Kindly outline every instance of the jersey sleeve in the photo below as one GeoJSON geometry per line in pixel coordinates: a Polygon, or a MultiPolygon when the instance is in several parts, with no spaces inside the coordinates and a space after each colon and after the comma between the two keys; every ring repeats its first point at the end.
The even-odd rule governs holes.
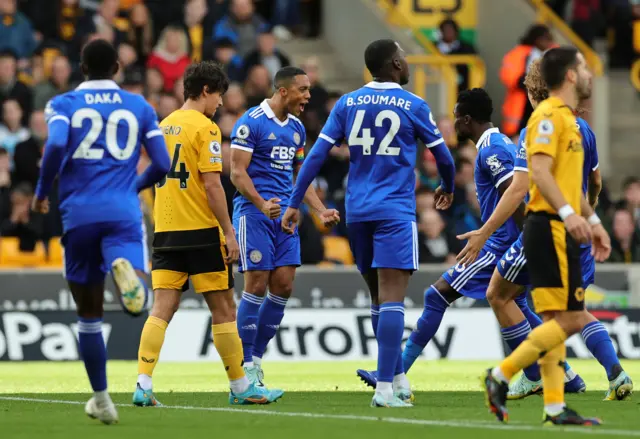
{"type": "Polygon", "coordinates": [[[252,153],[258,143],[259,135],[256,120],[249,117],[247,112],[237,121],[232,131],[231,142],[231,149],[237,149],[252,153]]]}
{"type": "Polygon", "coordinates": [[[525,128],[521,130],[517,147],[516,157],[514,163],[514,170],[522,172],[528,172],[527,156],[526,149],[526,137],[527,129],[525,128]]]}
{"type": "Polygon", "coordinates": [[[444,143],[444,141],[438,128],[432,113],[427,103],[422,100],[415,114],[414,123],[416,127],[417,134],[421,141],[425,144],[427,148],[431,148],[437,145],[444,143]]]}
{"type": "Polygon", "coordinates": [[[301,165],[304,161],[305,156],[306,136],[306,131],[303,125],[300,124],[299,134],[300,138],[299,145],[298,143],[294,159],[294,165],[301,165]]]}
{"type": "Polygon", "coordinates": [[[507,147],[510,145],[498,144],[481,149],[481,165],[488,175],[496,188],[497,188],[505,181],[514,175],[514,157],[507,147]]]}
{"type": "Polygon", "coordinates": [[[71,120],[71,111],[64,97],[57,97],[52,99],[47,103],[44,111],[49,133],[48,136],[51,144],[65,147],[69,136],[71,120]]]}
{"type": "Polygon", "coordinates": [[[156,111],[147,102],[143,102],[143,114],[141,130],[145,144],[148,140],[158,136],[164,135],[159,127],[156,111]]]}
{"type": "Polygon", "coordinates": [[[583,143],[587,146],[587,150],[590,157],[591,171],[595,171],[599,166],[599,160],[597,148],[597,144],[595,134],[589,126],[585,123],[583,123],[584,132],[583,139],[583,143]]]}
{"type": "Polygon", "coordinates": [[[222,172],[222,159],[221,136],[220,128],[213,124],[212,125],[199,129],[196,135],[196,147],[198,155],[198,169],[201,173],[214,172],[222,172]]]}
{"type": "Polygon", "coordinates": [[[319,138],[333,145],[339,144],[345,137],[345,127],[343,114],[344,110],[344,96],[337,101],[319,135],[319,138]]]}
{"type": "Polygon", "coordinates": [[[527,127],[526,146],[528,153],[532,156],[536,154],[545,154],[555,159],[557,154],[559,142],[559,131],[563,129],[563,121],[561,116],[557,110],[550,113],[538,113],[533,115],[527,127]]]}

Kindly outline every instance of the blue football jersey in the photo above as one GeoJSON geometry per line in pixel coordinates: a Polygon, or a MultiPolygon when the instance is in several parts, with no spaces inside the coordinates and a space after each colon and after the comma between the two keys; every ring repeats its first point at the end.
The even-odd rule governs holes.
{"type": "MultiPolygon", "coordinates": [[[[498,187],[514,174],[517,152],[516,147],[507,136],[501,133],[498,128],[492,128],[484,132],[477,144],[478,152],[476,159],[474,176],[477,195],[481,209],[481,217],[483,222],[487,221],[495,209],[501,196],[498,187]]],[[[487,242],[490,246],[498,250],[506,250],[518,238],[520,231],[513,218],[510,218],[493,233],[487,242]]]]}
{"type": "Polygon", "coordinates": [[[139,160],[141,145],[145,140],[162,134],[158,127],[155,111],[141,96],[120,89],[116,83],[110,80],[85,81],[73,91],[55,97],[47,105],[44,113],[51,130],[54,124],[66,124],[65,130],[56,130],[66,135],[66,149],[59,173],[59,186],[60,208],[65,231],[82,225],[110,221],[141,221],[142,215],[136,188],[137,165],[139,160]]]}
{"type": "Polygon", "coordinates": [[[350,166],[347,185],[346,202],[347,222],[356,222],[394,219],[416,221],[415,194],[417,139],[422,140],[428,148],[444,143],[429,107],[423,99],[403,89],[399,84],[371,82],[363,87],[345,95],[337,102],[319,137],[334,144],[346,138],[350,152],[350,166]]]}
{"type": "MultiPolygon", "coordinates": [[[[293,187],[293,175],[295,167],[304,160],[304,148],[306,140],[306,132],[301,120],[290,114],[285,122],[280,121],[276,116],[266,100],[258,106],[251,108],[237,121],[232,133],[231,148],[246,151],[252,153],[251,160],[247,172],[260,196],[266,200],[276,197],[281,200],[282,212],[286,209],[293,187]]],[[[245,198],[240,192],[236,192],[234,199],[234,216],[261,212],[253,203],[245,198]]]]}

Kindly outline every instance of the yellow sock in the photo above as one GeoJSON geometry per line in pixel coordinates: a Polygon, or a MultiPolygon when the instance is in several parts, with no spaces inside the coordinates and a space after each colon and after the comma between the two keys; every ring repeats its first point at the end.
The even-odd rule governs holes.
{"type": "Polygon", "coordinates": [[[163,344],[168,323],[165,321],[156,317],[150,316],[145,323],[142,333],[139,347],[138,358],[138,373],[152,376],[154,368],[158,362],[159,355],[163,344]]]}
{"type": "Polygon", "coordinates": [[[529,335],[525,341],[520,344],[512,353],[509,357],[505,358],[499,367],[507,380],[510,380],[519,371],[532,364],[536,361],[562,343],[568,338],[565,332],[555,320],[550,320],[535,328],[529,335]]]}
{"type": "Polygon", "coordinates": [[[225,368],[229,380],[236,380],[241,378],[245,375],[243,367],[243,352],[242,343],[238,333],[236,321],[220,324],[212,325],[213,341],[217,351],[221,358],[225,368]]]}
{"type": "Polygon", "coordinates": [[[560,345],[551,350],[543,357],[539,361],[544,391],[544,405],[547,406],[554,404],[564,404],[564,382],[565,372],[564,363],[566,356],[566,348],[563,342],[560,345]]]}

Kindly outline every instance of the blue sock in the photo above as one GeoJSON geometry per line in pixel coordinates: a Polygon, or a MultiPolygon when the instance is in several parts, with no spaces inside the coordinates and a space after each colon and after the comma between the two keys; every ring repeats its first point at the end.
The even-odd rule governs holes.
{"type": "Polygon", "coordinates": [[[106,348],[102,334],[102,319],[98,318],[90,319],[79,317],[78,325],[79,345],[79,352],[84,362],[85,366],[93,391],[96,392],[107,390],[106,364],[107,358],[107,353],[106,348]]]}
{"type": "Polygon", "coordinates": [[[392,383],[398,359],[401,353],[401,349],[402,337],[404,329],[404,304],[401,302],[388,302],[380,305],[380,313],[378,329],[378,381],[392,383]]]}
{"type": "Polygon", "coordinates": [[[440,325],[445,312],[449,305],[432,284],[424,296],[424,307],[423,312],[409,338],[402,353],[403,369],[406,374],[417,358],[422,352],[428,343],[436,333],[440,325]]]}
{"type": "MultiPolygon", "coordinates": [[[[514,300],[524,315],[526,319],[529,323],[531,330],[532,330],[539,326],[543,323],[541,319],[529,306],[526,299],[526,292],[514,300]]],[[[527,378],[531,379],[529,373],[533,376],[539,377],[540,375],[538,364],[537,362],[532,364],[529,368],[525,369],[525,374],[527,378]],[[528,370],[531,372],[526,372],[528,370]]],[[[565,371],[569,371],[571,367],[565,359],[564,368],[565,366],[565,371]]]]}
{"type": "Polygon", "coordinates": [[[374,335],[377,339],[377,332],[379,319],[380,311],[380,306],[378,305],[371,304],[371,322],[373,330],[374,335]]]}
{"type": "Polygon", "coordinates": [[[614,347],[608,332],[604,326],[600,321],[593,321],[584,327],[581,334],[586,345],[589,350],[597,360],[605,369],[609,380],[611,381],[615,379],[619,369],[613,373],[614,366],[619,365],[619,361],[614,347]]]}
{"type": "Polygon", "coordinates": [[[283,318],[286,305],[288,299],[284,298],[268,293],[266,299],[260,308],[258,320],[258,330],[255,339],[253,351],[253,356],[260,358],[262,357],[270,340],[275,336],[283,318]]]}
{"type": "MultiPolygon", "coordinates": [[[[510,327],[505,328],[501,328],[502,337],[512,351],[514,350],[527,338],[531,331],[531,327],[529,321],[525,319],[521,322],[510,327]]],[[[528,379],[532,381],[539,381],[541,378],[538,364],[536,362],[523,370],[523,372],[528,379]]]]}
{"type": "Polygon", "coordinates": [[[242,342],[243,347],[244,363],[252,362],[253,349],[258,329],[258,316],[264,297],[260,297],[250,293],[243,291],[242,296],[237,313],[237,322],[238,332],[242,342]]]}

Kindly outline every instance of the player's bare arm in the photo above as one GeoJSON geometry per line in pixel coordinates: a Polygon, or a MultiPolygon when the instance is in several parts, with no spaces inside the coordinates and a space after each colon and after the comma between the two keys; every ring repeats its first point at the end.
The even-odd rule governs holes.
{"type": "Polygon", "coordinates": [[[231,150],[231,181],[239,192],[265,214],[269,219],[275,219],[279,217],[281,213],[281,206],[278,204],[281,200],[277,198],[273,198],[269,200],[264,200],[255,188],[253,181],[248,174],[247,169],[251,160],[252,153],[233,148],[231,150]]]}
{"type": "Polygon", "coordinates": [[[598,262],[603,262],[610,256],[611,250],[611,243],[609,235],[602,225],[601,221],[595,213],[590,204],[585,198],[582,198],[581,205],[582,216],[587,219],[588,223],[591,225],[592,239],[592,246],[591,253],[598,262]]]}
{"type": "Polygon", "coordinates": [[[228,212],[226,196],[221,181],[219,172],[207,172],[201,174],[203,180],[209,206],[221,227],[225,237],[227,249],[227,255],[225,260],[227,264],[232,263],[237,261],[239,256],[239,248],[228,212]]]}
{"type": "Polygon", "coordinates": [[[601,169],[597,168],[591,171],[589,175],[588,195],[588,201],[593,210],[597,206],[598,200],[599,195],[602,189],[602,180],[600,170],[601,169]]]}
{"type": "Polygon", "coordinates": [[[528,191],[528,172],[516,171],[513,177],[506,180],[498,187],[501,196],[495,209],[488,220],[480,229],[471,231],[457,236],[458,240],[466,240],[468,241],[465,247],[456,257],[457,261],[462,264],[469,264],[475,261],[481,249],[492,234],[511,217],[515,215],[516,222],[521,225],[524,218],[524,199],[528,191]]]}
{"type": "MultiPolygon", "coordinates": [[[[530,163],[531,177],[533,181],[539,189],[541,194],[545,199],[562,218],[561,208],[567,206],[567,202],[555,180],[552,174],[553,159],[551,156],[541,153],[531,156],[530,163]]],[[[567,230],[577,242],[582,243],[590,242],[592,233],[589,225],[586,219],[573,212],[563,219],[564,223],[567,230]]]]}

